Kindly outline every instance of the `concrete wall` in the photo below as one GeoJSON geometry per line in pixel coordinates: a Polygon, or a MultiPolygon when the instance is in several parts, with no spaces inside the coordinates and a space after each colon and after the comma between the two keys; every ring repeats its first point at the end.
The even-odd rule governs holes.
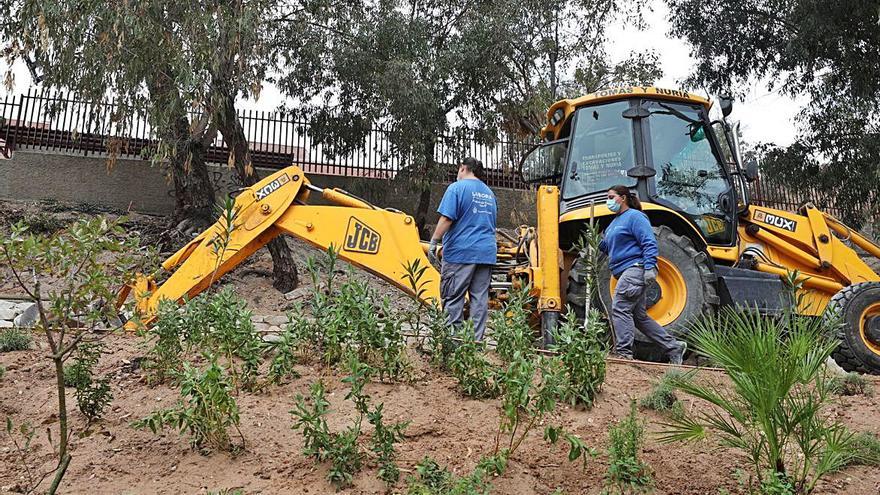
{"type": "MultiPolygon", "coordinates": [[[[166,215],[172,212],[174,205],[173,192],[161,169],[141,160],[118,160],[112,170],[108,170],[106,157],[57,153],[29,150],[17,150],[9,160],[0,160],[0,198],[27,201],[52,200],[65,203],[98,205],[102,207],[148,214],[166,215]]],[[[318,187],[340,187],[381,207],[391,207],[413,214],[418,202],[418,192],[397,181],[309,174],[309,179],[318,187]]],[[[523,224],[535,225],[535,192],[529,191],[495,188],[498,205],[498,226],[511,229],[523,224]]],[[[221,166],[209,166],[209,171],[218,194],[224,194],[240,188],[231,169],[221,166]]],[[[433,184],[431,198],[433,213],[447,184],[433,184]]],[[[263,176],[268,170],[259,170],[263,176]]]]}

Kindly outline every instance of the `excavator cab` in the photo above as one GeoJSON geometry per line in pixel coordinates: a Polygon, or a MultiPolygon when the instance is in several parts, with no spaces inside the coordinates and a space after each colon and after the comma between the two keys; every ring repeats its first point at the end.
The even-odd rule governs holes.
{"type": "Polygon", "coordinates": [[[642,94],[633,88],[632,98],[607,100],[600,97],[579,107],[576,102],[556,106],[551,115],[551,124],[543,129],[544,138],[549,140],[533,150],[522,162],[523,177],[528,182],[551,182],[559,185],[561,194],[560,211],[561,215],[581,209],[587,204],[601,203],[608,188],[620,184],[630,187],[644,203],[659,205],[678,215],[694,229],[706,244],[730,247],[736,243],[737,213],[746,203],[737,153],[723,122],[711,122],[708,117],[708,101],[677,91],[672,98],[665,94],[642,94]]]}

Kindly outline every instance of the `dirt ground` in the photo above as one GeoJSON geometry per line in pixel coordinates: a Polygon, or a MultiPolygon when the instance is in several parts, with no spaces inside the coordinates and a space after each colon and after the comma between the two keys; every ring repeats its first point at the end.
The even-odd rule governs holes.
{"type": "MultiPolygon", "coordinates": [[[[343,399],[347,390],[339,374],[312,366],[298,366],[302,378],[252,394],[238,396],[245,447],[239,455],[217,452],[204,455],[191,449],[187,438],[169,430],[159,435],[133,429],[129,423],[157,409],[174,405],[178,392],[166,386],[149,387],[136,363],[143,351],[134,335],[115,335],[107,338],[107,348],[99,364],[100,373],[110,375],[114,399],[104,418],[84,431],[85,418],[77,411],[71,388],[67,396],[76,433],[72,442],[73,459],[62,486],[61,493],[198,493],[239,488],[245,493],[333,494],[336,490],[324,479],[328,468],[302,456],[302,435],[291,428],[296,394],[307,394],[309,385],[320,377],[326,381],[331,405],[330,430],[339,431],[355,413],[343,399]]],[[[453,379],[431,368],[422,357],[412,352],[413,380],[409,383],[367,385],[373,403],[384,402],[386,421],[411,421],[399,449],[402,479],[390,492],[405,492],[404,478],[413,473],[415,464],[426,455],[460,474],[470,473],[481,456],[491,453],[498,421],[498,400],[467,400],[458,393],[453,379]]],[[[643,456],[654,472],[656,494],[701,494],[746,493],[733,476],[737,469],[748,470],[746,459],[733,450],[720,447],[713,439],[695,444],[660,444],[656,437],[664,416],[652,411],[640,411],[649,432],[643,456]]],[[[34,349],[0,354],[0,363],[8,370],[0,382],[0,420],[10,416],[16,424],[28,422],[38,430],[33,445],[41,470],[53,468],[52,450],[46,438],[46,428],[56,428],[54,372],[46,355],[46,345],[37,336],[34,349]]],[[[512,459],[505,475],[492,481],[494,494],[548,494],[559,488],[566,494],[600,494],[608,462],[604,455],[590,462],[585,471],[567,461],[565,445],[548,446],[541,437],[542,428],[537,428],[512,459]]],[[[549,421],[577,434],[590,446],[604,451],[609,427],[628,413],[630,399],[644,397],[665,369],[655,365],[610,363],[604,389],[591,411],[560,407],[549,421]]],[[[282,314],[291,304],[271,287],[269,256],[263,253],[231,274],[228,281],[251,304],[256,314],[282,314]]],[[[828,412],[856,431],[880,432],[880,396],[837,397],[828,412]]],[[[820,484],[817,494],[880,494],[880,470],[855,465],[831,476],[820,484]]],[[[13,491],[24,474],[9,436],[0,431],[0,494],[13,491]]],[[[368,464],[344,494],[372,494],[389,493],[376,477],[376,466],[368,464]]],[[[0,294],[16,291],[4,268],[0,266],[0,294]]],[[[724,384],[723,374],[703,371],[705,379],[724,384]]],[[[298,261],[307,257],[304,247],[296,243],[298,261]]],[[[20,205],[2,205],[0,216],[10,211],[20,205]]],[[[879,380],[869,378],[880,395],[879,380]]],[[[686,409],[699,406],[686,401],[686,409]]],[[[139,219],[151,227],[150,219],[139,219]]]]}

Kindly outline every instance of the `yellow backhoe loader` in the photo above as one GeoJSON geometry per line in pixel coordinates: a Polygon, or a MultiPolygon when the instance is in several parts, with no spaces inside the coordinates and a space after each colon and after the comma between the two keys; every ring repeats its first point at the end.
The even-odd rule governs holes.
{"type": "MultiPolygon", "coordinates": [[[[663,325],[683,333],[689,320],[720,305],[746,304],[771,314],[785,306],[783,278],[797,269],[806,296],[799,312],[820,317],[830,304],[838,308],[843,317],[835,359],[846,369],[880,374],[880,276],[858,255],[853,246],[880,260],[880,246],[807,202],[795,213],[751,205],[746,183],[757,178],[757,165],[741,163],[735,131],[725,120],[733,102],[721,98],[721,120],[709,120],[709,100],[686,92],[649,87],[628,87],[601,91],[575,99],[560,100],[550,107],[541,142],[521,161],[523,179],[536,185],[537,226],[518,228],[517,235],[501,241],[490,293],[493,301],[502,301],[513,287],[530,286],[545,342],[550,341],[560,314],[567,304],[582,316],[585,307],[584,266],[571,249],[589,221],[605,227],[614,215],[603,204],[608,187],[623,183],[638,195],[658,237],[659,275],[648,291],[649,314],[663,325]]],[[[430,264],[413,218],[405,213],[375,206],[340,189],[321,189],[312,185],[299,167],[291,166],[273,174],[236,196],[237,215],[225,250],[217,251],[215,240],[229,230],[222,219],[161,264],[166,273],[141,277],[119,297],[121,302],[133,289],[140,320],[151,323],[160,299],[180,300],[195,296],[277,235],[288,234],[323,249],[335,245],[340,257],[412,294],[405,280],[406,265],[418,261],[427,268],[422,300],[439,299],[439,274],[430,264]],[[330,205],[308,204],[312,195],[318,195],[330,205]]],[[[607,269],[600,270],[598,293],[607,307],[616,282],[607,269]]],[[[637,336],[637,355],[651,358],[652,351],[642,335],[637,336]]]]}

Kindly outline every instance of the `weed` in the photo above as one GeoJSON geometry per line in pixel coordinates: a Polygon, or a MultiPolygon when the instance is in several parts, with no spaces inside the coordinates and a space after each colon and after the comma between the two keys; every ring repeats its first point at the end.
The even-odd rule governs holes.
{"type": "Polygon", "coordinates": [[[27,350],[31,347],[32,338],[30,333],[21,329],[13,327],[0,331],[0,352],[6,352],[27,350]]]}
{"type": "Polygon", "coordinates": [[[880,439],[876,434],[867,432],[861,432],[854,435],[852,439],[852,449],[853,457],[850,465],[860,465],[875,466],[880,465],[880,439]]]}
{"type": "Polygon", "coordinates": [[[639,401],[640,407],[670,414],[674,418],[681,418],[683,415],[683,407],[681,401],[678,400],[673,383],[676,380],[684,380],[688,376],[684,372],[678,369],[671,369],[666,371],[660,379],[654,386],[648,394],[639,401]]]}
{"type": "Polygon", "coordinates": [[[653,480],[649,466],[639,459],[639,453],[644,441],[644,427],[638,417],[635,401],[632,401],[629,415],[612,427],[609,432],[609,444],[608,451],[609,465],[606,477],[606,493],[628,493],[648,491],[651,487],[653,480]]]}
{"type": "Polygon", "coordinates": [[[864,395],[868,396],[872,394],[872,386],[863,376],[855,372],[850,372],[840,376],[834,376],[828,380],[827,385],[829,391],[837,395],[847,396],[864,395]]]}
{"type": "Polygon", "coordinates": [[[456,475],[441,467],[431,457],[426,457],[416,465],[416,477],[410,477],[407,481],[407,495],[487,495],[492,487],[486,479],[488,473],[479,465],[471,475],[462,477],[456,475]]]}
{"type": "Polygon", "coordinates": [[[25,214],[22,220],[23,224],[27,226],[29,232],[40,235],[51,235],[61,230],[66,226],[68,222],[54,217],[43,212],[25,214]]]}
{"type": "Polygon", "coordinates": [[[565,439],[569,446],[568,459],[571,463],[582,458],[582,469],[586,470],[589,459],[596,458],[599,454],[598,450],[588,447],[578,436],[566,431],[561,427],[551,425],[546,427],[544,433],[544,439],[553,446],[561,438],[565,439]]]}
{"type": "Polygon", "coordinates": [[[5,431],[15,449],[15,453],[18,462],[21,466],[25,481],[24,493],[31,493],[35,491],[44,480],[51,472],[40,474],[35,471],[31,464],[37,464],[31,444],[35,435],[35,429],[28,423],[22,423],[16,427],[11,419],[13,418],[6,416],[5,431]]]}
{"type": "Polygon", "coordinates": [[[500,310],[493,312],[491,316],[491,325],[496,342],[496,353],[506,362],[511,362],[516,355],[528,358],[536,353],[532,337],[533,331],[529,323],[530,314],[524,309],[530,299],[528,287],[517,290],[511,290],[509,299],[500,310]]]}
{"type": "Polygon", "coordinates": [[[569,310],[563,323],[559,326],[556,337],[555,348],[558,352],[565,371],[566,379],[561,386],[561,399],[573,405],[592,406],[605,380],[607,348],[603,336],[607,331],[599,312],[593,309],[589,312],[583,327],[578,326],[574,312],[569,310]]]}
{"type": "Polygon", "coordinates": [[[166,426],[178,429],[181,434],[188,432],[191,437],[191,442],[194,448],[212,447],[222,450],[232,450],[237,447],[231,441],[228,431],[232,426],[237,430],[243,442],[244,438],[238,428],[240,421],[238,407],[231,393],[232,386],[214,355],[204,356],[209,363],[204,370],[196,369],[186,362],[179,377],[181,385],[181,398],[176,407],[157,411],[146,417],[133,423],[133,427],[140,429],[148,428],[155,434],[166,426]]]}
{"type": "Polygon", "coordinates": [[[760,489],[759,493],[762,495],[794,495],[796,492],[791,480],[783,473],[772,471],[767,471],[760,481],[760,489]]]}
{"type": "Polygon", "coordinates": [[[1,379],[5,376],[6,370],[5,365],[4,367],[1,363],[0,365],[0,379],[1,379]]]}
{"type": "Polygon", "coordinates": [[[792,485],[795,493],[810,493],[819,479],[827,473],[838,469],[848,461],[852,436],[842,425],[827,418],[822,409],[829,399],[822,367],[836,345],[829,337],[837,324],[833,319],[805,317],[791,312],[775,318],[762,317],[757,311],[740,308],[725,308],[716,315],[698,320],[692,327],[690,339],[696,352],[723,366],[733,384],[731,393],[683,379],[671,379],[672,384],[680,391],[709,402],[714,410],[692,417],[688,415],[670,421],[662,439],[666,441],[695,440],[705,438],[711,432],[717,432],[723,443],[742,449],[751,461],[758,488],[764,486],[768,471],[774,474],[767,483],[784,480],[792,485]]]}

